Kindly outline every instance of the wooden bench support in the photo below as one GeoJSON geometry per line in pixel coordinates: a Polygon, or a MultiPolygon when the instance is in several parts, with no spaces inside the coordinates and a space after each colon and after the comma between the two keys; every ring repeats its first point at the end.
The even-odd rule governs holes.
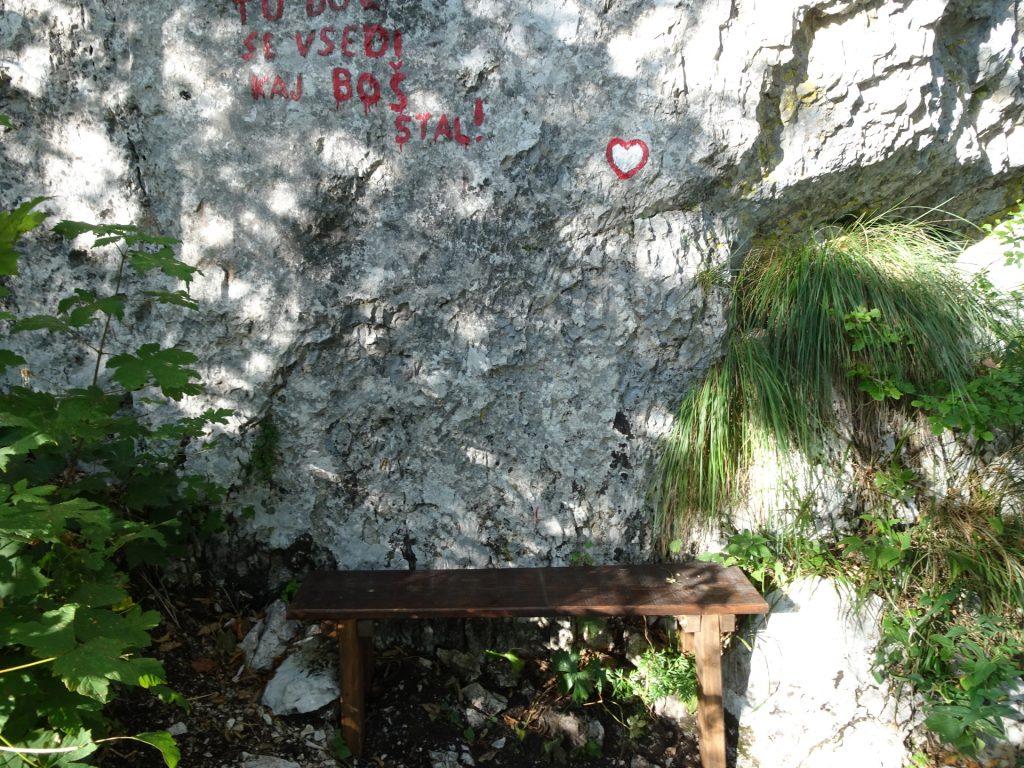
{"type": "Polygon", "coordinates": [[[342,734],[349,749],[356,755],[362,755],[365,715],[365,701],[368,661],[364,656],[364,644],[359,636],[357,620],[338,621],[337,630],[339,649],[339,657],[341,713],[340,723],[342,734]]]}
{"type": "Polygon", "coordinates": [[[702,765],[706,768],[726,768],[725,734],[723,700],[723,688],[721,664],[721,632],[720,617],[715,614],[701,616],[700,629],[696,637],[696,659],[698,690],[698,717],[702,765]]]}
{"type": "Polygon", "coordinates": [[[721,651],[721,634],[735,629],[735,614],[765,613],[768,607],[739,570],[708,563],[673,564],[574,568],[472,569],[457,571],[374,571],[320,572],[309,575],[288,608],[289,618],[335,623],[339,649],[342,733],[351,752],[361,756],[364,746],[365,701],[372,671],[372,619],[397,618],[490,618],[560,616],[675,616],[680,623],[682,649],[696,654],[701,759],[704,768],[726,768],[721,651]]]}

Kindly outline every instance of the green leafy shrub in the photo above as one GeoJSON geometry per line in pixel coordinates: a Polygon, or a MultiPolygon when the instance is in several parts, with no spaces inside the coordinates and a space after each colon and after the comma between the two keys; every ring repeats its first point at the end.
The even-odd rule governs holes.
{"type": "MultiPolygon", "coordinates": [[[[56,333],[94,355],[90,385],[49,391],[38,388],[29,363],[19,353],[0,349],[0,364],[5,369],[22,365],[22,384],[0,390],[0,767],[78,766],[104,742],[126,737],[154,745],[171,768],[178,762],[178,751],[169,733],[157,732],[125,736],[115,735],[103,708],[124,685],[149,689],[166,701],[185,703],[167,685],[160,663],[143,655],[160,616],[137,605],[131,594],[130,573],[137,565],[163,562],[191,535],[207,530],[218,520],[211,510],[219,499],[219,487],[184,470],[186,447],[205,437],[211,424],[224,422],[230,412],[214,409],[197,417],[159,418],[155,411],[201,391],[194,354],[148,342],[133,350],[110,351],[112,325],[136,314],[140,305],[196,308],[186,289],[196,270],[176,258],[173,239],[148,235],[133,226],[61,222],[53,230],[65,238],[92,236],[94,249],[118,254],[112,290],[102,294],[82,287],[58,302],[55,313],[18,318],[5,311],[1,317],[12,333],[56,333]],[[184,283],[185,289],[169,290],[143,284],[155,272],[184,283]]],[[[44,222],[39,197],[0,215],[0,276],[17,275],[19,238],[44,222]]]]}

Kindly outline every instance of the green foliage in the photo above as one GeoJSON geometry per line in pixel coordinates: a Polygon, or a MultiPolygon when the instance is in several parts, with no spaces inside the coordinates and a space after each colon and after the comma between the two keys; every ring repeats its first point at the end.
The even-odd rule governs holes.
{"type": "Polygon", "coordinates": [[[1007,689],[1024,675],[1020,652],[1024,634],[1018,616],[1016,620],[989,614],[972,615],[965,621],[958,593],[951,592],[938,596],[925,595],[917,602],[888,612],[883,616],[882,637],[876,661],[876,679],[888,678],[898,684],[913,686],[924,699],[926,715],[925,725],[945,742],[964,754],[973,755],[983,743],[982,736],[1003,737],[1001,717],[1013,717],[1014,711],[1004,703],[1007,689]]]}
{"type": "Polygon", "coordinates": [[[593,541],[584,541],[570,553],[569,558],[570,565],[577,567],[593,566],[595,564],[591,552],[593,545],[593,541]]]}
{"type": "MultiPolygon", "coordinates": [[[[180,759],[172,737],[163,731],[112,737],[104,708],[124,686],[148,689],[165,701],[182,703],[182,698],[168,688],[161,663],[143,655],[160,615],[139,607],[130,592],[130,570],[138,564],[164,561],[186,537],[209,526],[209,507],[219,499],[220,489],[201,477],[184,473],[185,447],[205,437],[211,424],[224,422],[230,412],[220,410],[164,421],[143,411],[146,406],[160,407],[200,391],[191,353],[150,343],[112,356],[108,348],[112,323],[125,319],[128,307],[143,303],[192,306],[182,292],[148,291],[136,284],[155,270],[187,284],[196,270],[176,259],[173,239],[147,235],[135,227],[61,222],[53,230],[66,237],[92,235],[95,249],[114,249],[118,257],[113,289],[104,295],[81,287],[59,301],[53,314],[18,318],[6,313],[11,333],[57,333],[95,355],[90,385],[47,392],[23,376],[22,385],[0,388],[0,741],[0,767],[79,766],[101,744],[116,738],[131,738],[156,748],[169,768],[180,759]],[[134,408],[132,394],[151,388],[163,397],[138,398],[134,408]],[[107,381],[101,374],[104,362],[113,375],[107,381]]],[[[17,237],[42,224],[38,198],[0,216],[0,272],[17,275],[17,237]]],[[[19,354],[0,350],[0,361],[9,366],[26,362],[19,354]]]]}
{"type": "Polygon", "coordinates": [[[606,682],[605,671],[599,660],[595,656],[585,660],[580,652],[575,650],[560,650],[552,654],[552,665],[556,678],[559,691],[564,694],[570,694],[574,702],[582,704],[588,701],[596,694],[600,693],[606,682]]]}
{"type": "Polygon", "coordinates": [[[998,222],[985,228],[989,234],[993,235],[1003,246],[1006,265],[1019,265],[1024,264],[1024,200],[1018,200],[1015,207],[1008,215],[998,222]]]}
{"type": "Polygon", "coordinates": [[[796,505],[795,511],[788,517],[756,531],[746,530],[735,532],[729,539],[721,552],[701,554],[698,559],[741,568],[763,593],[773,588],[784,586],[793,579],[811,574],[826,575],[844,578],[832,546],[814,532],[814,511],[806,499],[796,505]]]}
{"type": "Polygon", "coordinates": [[[46,214],[36,210],[41,203],[45,201],[45,197],[37,197],[24,203],[11,211],[0,211],[0,276],[11,276],[17,274],[17,262],[18,254],[14,247],[21,236],[38,227],[45,218],[46,214]]]}
{"type": "Polygon", "coordinates": [[[998,345],[997,340],[1017,338],[1015,308],[997,293],[976,291],[953,267],[960,246],[918,222],[903,223],[877,220],[755,251],[748,256],[734,285],[732,323],[723,357],[682,401],[675,425],[666,441],[655,487],[663,541],[718,523],[723,512],[742,489],[746,472],[760,454],[780,458],[794,451],[812,464],[822,459],[826,440],[836,431],[834,401],[846,401],[862,424],[881,417],[880,407],[892,401],[906,402],[905,394],[915,394],[914,406],[927,409],[937,427],[971,428],[986,438],[998,427],[1018,421],[1024,407],[1016,345],[998,345]],[[993,360],[978,377],[982,360],[993,360]]]}
{"type": "Polygon", "coordinates": [[[498,658],[503,659],[509,662],[513,673],[517,676],[521,674],[525,666],[525,662],[516,654],[510,651],[506,652],[500,652],[487,649],[485,655],[492,658],[498,658]]]}
{"type": "Polygon", "coordinates": [[[763,593],[771,585],[779,585],[785,583],[786,565],[780,553],[773,548],[773,537],[768,533],[757,533],[744,529],[731,536],[722,552],[702,554],[699,559],[703,561],[717,562],[726,566],[740,566],[763,593]]]}
{"type": "Polygon", "coordinates": [[[721,362],[710,370],[704,382],[683,399],[674,427],[666,442],[657,480],[656,492],[661,504],[662,532],[668,537],[710,524],[740,489],[744,470],[760,452],[774,446],[774,435],[791,436],[809,444],[811,439],[805,430],[810,421],[800,402],[794,401],[787,391],[788,383],[772,361],[763,335],[734,335],[721,362]]]}
{"type": "Polygon", "coordinates": [[[335,730],[329,744],[329,750],[332,756],[341,761],[346,761],[352,758],[353,754],[340,730],[335,730]]]}
{"type": "Polygon", "coordinates": [[[638,658],[634,669],[628,670],[615,669],[608,671],[607,676],[614,697],[621,700],[639,698],[650,710],[659,699],[669,696],[676,696],[684,702],[691,713],[696,710],[697,700],[696,668],[693,658],[678,652],[650,647],[638,658]]]}
{"type": "Polygon", "coordinates": [[[1003,348],[995,350],[982,364],[976,376],[961,389],[922,394],[913,401],[913,405],[925,411],[936,434],[948,429],[972,434],[984,441],[994,441],[996,430],[1014,429],[1024,423],[1024,348],[1020,336],[1004,340],[1003,348]]]}
{"type": "MultiPolygon", "coordinates": [[[[961,752],[973,755],[983,736],[1001,736],[1007,688],[1024,675],[1024,613],[1024,523],[1019,516],[994,513],[993,498],[982,494],[981,500],[935,501],[919,522],[910,525],[881,510],[863,515],[857,531],[838,541],[802,539],[802,535],[742,531],[731,537],[723,553],[701,557],[742,567],[763,590],[784,584],[797,573],[831,576],[853,585],[861,595],[881,594],[885,604],[875,677],[913,688],[925,701],[926,727],[961,752]],[[798,567],[793,551],[812,552],[798,567]]],[[[895,486],[889,504],[897,502],[904,490],[895,486]]]]}
{"type": "Polygon", "coordinates": [[[251,453],[247,470],[249,475],[261,483],[270,484],[274,474],[281,461],[280,450],[280,434],[272,414],[268,412],[258,423],[258,429],[251,453]]]}

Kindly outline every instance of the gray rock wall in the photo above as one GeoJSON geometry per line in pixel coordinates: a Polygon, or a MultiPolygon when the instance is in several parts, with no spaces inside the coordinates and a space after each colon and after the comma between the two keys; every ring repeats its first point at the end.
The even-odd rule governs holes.
{"type": "MultiPolygon", "coordinates": [[[[56,215],[98,221],[137,221],[182,239],[184,256],[204,271],[192,290],[204,308],[199,316],[137,318],[137,335],[183,343],[202,355],[210,394],[182,406],[195,412],[211,404],[237,409],[225,448],[196,459],[235,489],[232,504],[257,510],[244,524],[258,542],[280,549],[309,539],[347,568],[565,563],[579,549],[597,562],[646,557],[653,541],[646,492],[653,451],[680,397],[714,359],[725,328],[727,291],[709,280],[761,235],[907,202],[939,203],[971,216],[1000,209],[1019,191],[1024,163],[1020,10],[1013,0],[711,0],[704,2],[601,0],[216,0],[5,0],[0,3],[0,107],[19,127],[0,143],[0,204],[46,193],[56,215]],[[271,415],[280,433],[279,463],[269,484],[244,475],[261,420],[271,415]]],[[[108,273],[105,264],[73,258],[59,242],[40,238],[19,296],[25,308],[108,273]]],[[[52,377],[80,380],[90,363],[56,347],[36,351],[36,368],[52,377]]]]}

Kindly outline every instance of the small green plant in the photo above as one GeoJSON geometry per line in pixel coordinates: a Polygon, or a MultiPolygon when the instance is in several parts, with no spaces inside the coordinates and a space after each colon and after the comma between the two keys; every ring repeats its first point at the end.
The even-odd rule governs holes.
{"type": "Polygon", "coordinates": [[[705,294],[710,294],[714,289],[728,286],[729,270],[728,265],[718,265],[703,268],[697,272],[694,279],[696,283],[705,294]]]}
{"type": "Polygon", "coordinates": [[[766,533],[757,533],[743,529],[730,537],[722,552],[701,554],[698,559],[703,561],[716,562],[726,566],[738,566],[745,571],[762,593],[767,591],[770,584],[780,584],[784,582],[786,573],[785,564],[772,546],[772,537],[766,533]]]}
{"type": "MultiPolygon", "coordinates": [[[[639,739],[645,732],[649,722],[647,718],[639,714],[632,714],[627,716],[624,725],[625,725],[628,738],[632,741],[639,739]]],[[[627,693],[626,695],[632,695],[627,693]]]]}
{"type": "Polygon", "coordinates": [[[542,751],[545,758],[548,762],[558,764],[565,764],[569,756],[564,747],[561,737],[557,736],[549,739],[545,739],[542,743],[542,751]]]}
{"type": "Polygon", "coordinates": [[[274,474],[281,461],[280,450],[280,434],[272,413],[267,413],[258,423],[257,433],[253,445],[247,470],[250,477],[268,486],[272,482],[274,474]]]}
{"type": "Polygon", "coordinates": [[[298,579],[289,579],[281,588],[279,592],[280,599],[285,602],[290,602],[302,584],[298,579]]]}
{"type": "Polygon", "coordinates": [[[591,552],[593,545],[593,541],[584,541],[575,549],[570,553],[569,558],[570,565],[575,567],[594,566],[594,561],[591,552]]]}
{"type": "Polygon", "coordinates": [[[580,652],[575,650],[560,650],[552,654],[552,666],[556,676],[558,689],[561,693],[570,695],[575,703],[583,704],[600,692],[605,684],[605,671],[599,660],[593,656],[585,660],[580,652]]]}
{"type": "Polygon", "coordinates": [[[1024,200],[1018,200],[1012,210],[998,222],[985,228],[988,233],[995,236],[998,242],[1003,245],[1006,264],[1011,266],[1024,264],[1024,200]]]}
{"type": "Polygon", "coordinates": [[[516,654],[512,651],[502,652],[487,649],[484,654],[489,657],[503,659],[509,663],[513,672],[517,676],[521,674],[525,666],[525,662],[516,654]]]}
{"type": "Polygon", "coordinates": [[[640,699],[650,710],[658,700],[668,696],[676,696],[684,702],[691,713],[697,708],[697,687],[695,665],[692,657],[675,651],[650,647],[638,658],[634,669],[626,671],[618,669],[608,671],[608,678],[614,697],[621,700],[640,699]]]}
{"type": "Polygon", "coordinates": [[[582,760],[595,760],[603,757],[603,749],[601,743],[593,739],[589,739],[580,747],[574,751],[574,758],[582,760]]]}
{"type": "Polygon", "coordinates": [[[335,730],[333,733],[328,745],[329,751],[334,758],[340,761],[347,761],[353,757],[353,754],[340,730],[335,730]]]}
{"type": "Polygon", "coordinates": [[[833,548],[827,540],[815,535],[813,528],[813,509],[804,499],[799,501],[794,511],[789,517],[757,531],[743,530],[732,534],[721,552],[700,554],[698,560],[716,562],[726,566],[737,566],[746,572],[763,594],[796,578],[811,574],[830,575],[843,578],[833,548]]]}

